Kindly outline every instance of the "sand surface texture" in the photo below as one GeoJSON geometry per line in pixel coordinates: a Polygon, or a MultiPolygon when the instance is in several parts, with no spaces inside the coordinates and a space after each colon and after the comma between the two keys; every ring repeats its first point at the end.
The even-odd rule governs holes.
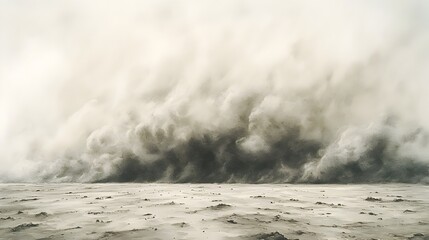
{"type": "Polygon", "coordinates": [[[0,184],[0,239],[273,239],[277,240],[286,239],[429,239],[429,186],[396,184],[380,185],[294,185],[200,184],[6,184],[0,184]]]}

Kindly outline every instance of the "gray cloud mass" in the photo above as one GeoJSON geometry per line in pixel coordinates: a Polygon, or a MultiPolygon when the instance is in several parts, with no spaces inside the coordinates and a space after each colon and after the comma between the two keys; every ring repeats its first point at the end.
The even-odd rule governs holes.
{"type": "Polygon", "coordinates": [[[429,67],[429,4],[425,1],[253,1],[146,1],[1,1],[0,7],[0,182],[189,182],[220,183],[227,182],[260,183],[362,183],[385,182],[429,183],[429,67]]]}

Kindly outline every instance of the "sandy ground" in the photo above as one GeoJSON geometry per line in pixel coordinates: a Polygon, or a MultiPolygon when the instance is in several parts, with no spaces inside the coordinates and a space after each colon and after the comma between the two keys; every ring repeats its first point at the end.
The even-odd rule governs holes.
{"type": "Polygon", "coordinates": [[[0,184],[0,239],[274,239],[278,240],[285,239],[429,239],[429,186],[396,184],[380,185],[293,185],[201,184],[45,184],[41,185],[27,184],[0,184]]]}

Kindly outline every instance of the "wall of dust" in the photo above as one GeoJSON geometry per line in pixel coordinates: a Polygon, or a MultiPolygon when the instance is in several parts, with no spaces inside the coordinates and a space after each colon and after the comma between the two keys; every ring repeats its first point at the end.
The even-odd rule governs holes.
{"type": "Polygon", "coordinates": [[[371,182],[429,183],[429,82],[429,5],[427,1],[240,1],[164,1],[4,1],[0,2],[0,167],[0,181],[61,182],[245,182],[249,183],[282,182],[338,183],[371,182]]]}

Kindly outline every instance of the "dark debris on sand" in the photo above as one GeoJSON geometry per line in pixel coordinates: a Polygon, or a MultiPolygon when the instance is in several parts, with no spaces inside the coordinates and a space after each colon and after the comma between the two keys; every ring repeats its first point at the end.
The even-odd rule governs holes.
{"type": "Polygon", "coordinates": [[[39,200],[39,198],[30,198],[26,199],[17,200],[14,202],[19,202],[34,201],[39,200]]]}
{"type": "Polygon", "coordinates": [[[252,236],[250,239],[259,240],[285,240],[289,239],[285,237],[285,236],[278,232],[273,232],[269,233],[263,233],[252,236]]]}
{"type": "Polygon", "coordinates": [[[189,227],[189,224],[185,222],[179,222],[181,223],[176,223],[172,225],[182,228],[187,227],[189,227]]]}
{"type": "Polygon", "coordinates": [[[380,198],[368,197],[364,200],[372,202],[379,202],[383,200],[380,198]]]}
{"type": "Polygon", "coordinates": [[[404,213],[415,213],[416,211],[411,210],[407,209],[402,212],[404,213]]]}
{"type": "Polygon", "coordinates": [[[206,207],[212,210],[220,210],[231,207],[231,205],[222,203],[219,204],[214,206],[213,206],[206,207]]]}
{"type": "Polygon", "coordinates": [[[28,223],[24,223],[12,228],[11,230],[12,232],[16,232],[24,230],[28,228],[35,227],[36,227],[40,224],[28,223]]]}
{"type": "Polygon", "coordinates": [[[345,205],[340,203],[336,204],[332,203],[330,204],[323,202],[321,202],[319,201],[314,204],[319,205],[325,205],[333,207],[345,206],[345,205]]]}
{"type": "Polygon", "coordinates": [[[237,222],[236,221],[231,219],[232,220],[227,220],[227,222],[233,224],[237,224],[237,222]]]}
{"type": "Polygon", "coordinates": [[[45,212],[41,212],[37,214],[34,215],[37,217],[46,217],[49,215],[45,212]]]}
{"type": "Polygon", "coordinates": [[[420,233],[417,233],[413,234],[413,236],[407,238],[410,240],[425,240],[429,239],[429,237],[424,235],[425,234],[420,233]]]}
{"type": "Polygon", "coordinates": [[[266,197],[261,195],[258,195],[254,196],[250,196],[250,198],[264,198],[266,197]]]}

